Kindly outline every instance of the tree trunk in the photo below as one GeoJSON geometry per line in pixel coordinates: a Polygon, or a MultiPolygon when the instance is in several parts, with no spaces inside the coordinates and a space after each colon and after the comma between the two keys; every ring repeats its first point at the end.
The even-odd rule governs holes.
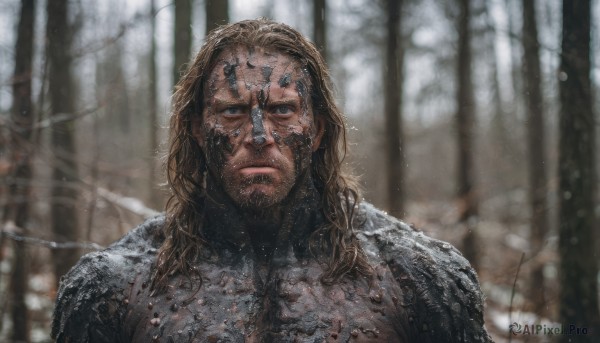
{"type": "Polygon", "coordinates": [[[326,0],[313,0],[313,36],[314,42],[317,48],[320,52],[323,58],[327,61],[327,7],[326,0]]]}
{"type": "MultiPolygon", "coordinates": [[[[514,0],[505,0],[507,14],[509,43],[510,49],[510,65],[513,95],[511,110],[508,112],[509,118],[507,118],[509,122],[516,122],[517,119],[520,118],[521,108],[519,105],[521,104],[521,96],[523,93],[523,87],[521,77],[522,73],[521,70],[521,56],[519,53],[519,49],[518,45],[519,39],[514,18],[518,16],[517,6],[511,6],[514,0]]],[[[515,0],[519,1],[523,0],[515,0]]]]}
{"type": "Polygon", "coordinates": [[[227,24],[229,21],[229,11],[228,0],[205,0],[206,22],[206,34],[221,25],[227,24]]]}
{"type": "MultiPolygon", "coordinates": [[[[505,161],[507,153],[506,148],[509,143],[508,132],[507,134],[506,123],[504,104],[505,104],[504,99],[501,93],[500,79],[499,75],[498,46],[496,42],[498,35],[498,31],[492,13],[489,2],[485,2],[486,19],[490,22],[490,30],[488,34],[490,38],[489,42],[490,46],[490,50],[492,57],[490,61],[491,71],[492,93],[493,110],[492,117],[492,131],[494,143],[496,146],[500,155],[501,161],[505,161]]],[[[507,175],[497,175],[498,179],[505,179],[507,175]]],[[[500,173],[505,173],[505,171],[501,169],[500,173]]]]}
{"type": "MultiPolygon", "coordinates": [[[[78,192],[78,170],[76,160],[75,133],[75,121],[59,121],[52,125],[51,142],[54,159],[52,180],[51,223],[52,230],[56,240],[77,241],[78,235],[78,216],[77,212],[78,192]]],[[[73,88],[71,73],[71,48],[72,32],[68,23],[68,0],[53,0],[47,2],[47,34],[49,70],[49,88],[51,107],[50,116],[74,115],[73,88]]],[[[79,249],[54,249],[52,252],[55,276],[57,281],[79,260],[79,249]]]]}
{"type": "MultiPolygon", "coordinates": [[[[597,286],[598,267],[594,241],[598,223],[595,216],[596,182],[595,153],[595,128],[597,124],[592,108],[590,69],[590,0],[563,0],[562,52],[559,77],[561,81],[559,85],[561,106],[559,122],[560,131],[559,144],[559,194],[560,203],[559,236],[560,272],[560,318],[562,323],[595,329],[592,335],[578,336],[579,341],[594,341],[600,327],[600,316],[598,307],[597,286]]],[[[562,336],[563,341],[568,341],[571,336],[562,336]]]]}
{"type": "MultiPolygon", "coordinates": [[[[534,257],[540,252],[543,247],[548,230],[547,209],[547,180],[545,164],[546,160],[544,151],[545,143],[544,112],[541,88],[541,75],[539,55],[539,48],[536,19],[535,2],[530,0],[523,0],[523,36],[525,97],[527,105],[529,162],[529,197],[531,214],[530,227],[530,235],[531,251],[534,257]]],[[[546,305],[544,287],[543,264],[537,261],[532,271],[528,294],[528,298],[532,302],[534,313],[541,315],[545,313],[546,305]]]]}
{"type": "Polygon", "coordinates": [[[153,208],[157,209],[161,207],[161,203],[159,197],[157,187],[157,169],[156,158],[158,150],[158,131],[159,126],[157,110],[158,112],[157,76],[156,67],[156,11],[155,0],[150,0],[151,26],[150,38],[151,40],[151,46],[149,60],[149,89],[148,93],[149,97],[149,118],[150,155],[148,160],[149,172],[149,202],[153,208]]]}
{"type": "Polygon", "coordinates": [[[403,184],[404,174],[404,163],[402,125],[401,109],[402,103],[402,83],[403,50],[400,43],[400,20],[402,1],[394,0],[388,0],[386,4],[387,16],[387,29],[386,58],[383,73],[384,81],[386,140],[386,153],[388,193],[387,198],[389,212],[394,216],[400,218],[404,216],[404,188],[403,184]]]}
{"type": "Polygon", "coordinates": [[[179,82],[180,74],[186,69],[186,65],[189,61],[191,50],[192,28],[192,0],[175,0],[174,3],[175,7],[174,28],[174,54],[173,77],[173,84],[175,85],[179,82]]]}
{"type": "Polygon", "coordinates": [[[477,218],[478,214],[477,197],[475,187],[474,154],[475,143],[474,138],[474,99],[471,74],[472,58],[470,43],[471,39],[470,21],[471,21],[470,0],[460,0],[460,14],[458,18],[458,32],[457,85],[457,112],[456,117],[458,140],[458,189],[459,211],[459,221],[466,225],[467,231],[463,240],[463,253],[475,269],[478,269],[477,232],[477,218]]]}
{"type": "MultiPolygon", "coordinates": [[[[107,59],[104,64],[107,73],[110,77],[107,94],[111,94],[107,98],[107,112],[109,117],[113,123],[112,127],[118,127],[123,137],[127,137],[131,135],[132,127],[132,114],[129,97],[129,91],[125,75],[123,63],[124,50],[121,42],[116,42],[107,48],[107,59]]],[[[132,156],[133,144],[122,147],[121,153],[125,156],[132,156]]]]}
{"type": "MultiPolygon", "coordinates": [[[[35,0],[22,0],[15,52],[15,71],[12,85],[13,95],[13,102],[11,114],[11,121],[15,127],[11,130],[11,152],[14,171],[13,181],[10,186],[10,197],[6,219],[14,221],[15,225],[26,233],[30,209],[32,168],[31,167],[31,157],[33,153],[31,135],[33,123],[32,86],[31,87],[35,13],[35,0]]],[[[26,246],[24,242],[15,241],[13,245],[14,254],[11,274],[9,303],[13,325],[13,330],[11,338],[13,342],[29,342],[30,320],[25,300],[28,288],[28,267],[26,246]]]]}

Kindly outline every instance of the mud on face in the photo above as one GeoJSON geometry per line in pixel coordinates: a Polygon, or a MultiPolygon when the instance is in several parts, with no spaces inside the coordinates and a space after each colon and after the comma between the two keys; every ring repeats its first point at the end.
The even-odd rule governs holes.
{"type": "Polygon", "coordinates": [[[206,84],[204,95],[204,108],[201,119],[197,119],[194,124],[194,135],[205,152],[209,172],[236,204],[243,207],[270,206],[280,203],[296,183],[300,174],[309,169],[312,152],[318,147],[323,132],[322,125],[316,125],[309,94],[310,80],[308,73],[290,56],[271,50],[259,48],[238,47],[221,52],[206,84]]]}

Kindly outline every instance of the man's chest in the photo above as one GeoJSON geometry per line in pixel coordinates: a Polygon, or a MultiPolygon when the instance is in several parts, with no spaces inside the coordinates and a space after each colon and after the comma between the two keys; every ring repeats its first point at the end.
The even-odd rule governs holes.
{"type": "Polygon", "coordinates": [[[345,279],[330,286],[324,285],[319,279],[322,272],[321,266],[314,262],[298,263],[269,271],[266,267],[244,264],[234,267],[205,264],[199,267],[203,282],[200,289],[191,289],[185,278],[174,278],[167,292],[152,297],[147,282],[137,281],[131,285],[128,305],[124,324],[126,337],[133,342],[341,342],[351,341],[362,342],[400,341],[397,324],[401,321],[400,291],[387,273],[373,281],[345,279]]]}

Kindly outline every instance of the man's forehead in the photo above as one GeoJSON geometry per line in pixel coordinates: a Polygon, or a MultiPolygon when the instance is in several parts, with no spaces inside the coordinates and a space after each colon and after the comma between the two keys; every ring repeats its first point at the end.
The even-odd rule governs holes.
{"type": "Polygon", "coordinates": [[[306,76],[300,63],[290,55],[276,49],[266,48],[258,46],[247,47],[245,46],[235,46],[222,51],[218,56],[215,64],[210,74],[212,78],[220,79],[229,77],[231,73],[239,74],[240,78],[246,76],[262,76],[267,79],[274,73],[289,73],[290,76],[299,77],[306,76]]]}

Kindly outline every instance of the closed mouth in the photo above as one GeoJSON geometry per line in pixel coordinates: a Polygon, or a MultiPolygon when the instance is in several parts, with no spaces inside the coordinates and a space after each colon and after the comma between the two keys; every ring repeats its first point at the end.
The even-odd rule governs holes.
{"type": "Polygon", "coordinates": [[[245,167],[240,170],[245,171],[243,172],[251,174],[258,173],[267,173],[272,172],[277,170],[277,169],[272,167],[266,166],[248,166],[250,167],[245,167]]]}
{"type": "Polygon", "coordinates": [[[263,169],[261,168],[268,169],[279,169],[278,165],[276,163],[269,161],[249,161],[245,163],[241,163],[238,168],[239,169],[263,169]]]}

